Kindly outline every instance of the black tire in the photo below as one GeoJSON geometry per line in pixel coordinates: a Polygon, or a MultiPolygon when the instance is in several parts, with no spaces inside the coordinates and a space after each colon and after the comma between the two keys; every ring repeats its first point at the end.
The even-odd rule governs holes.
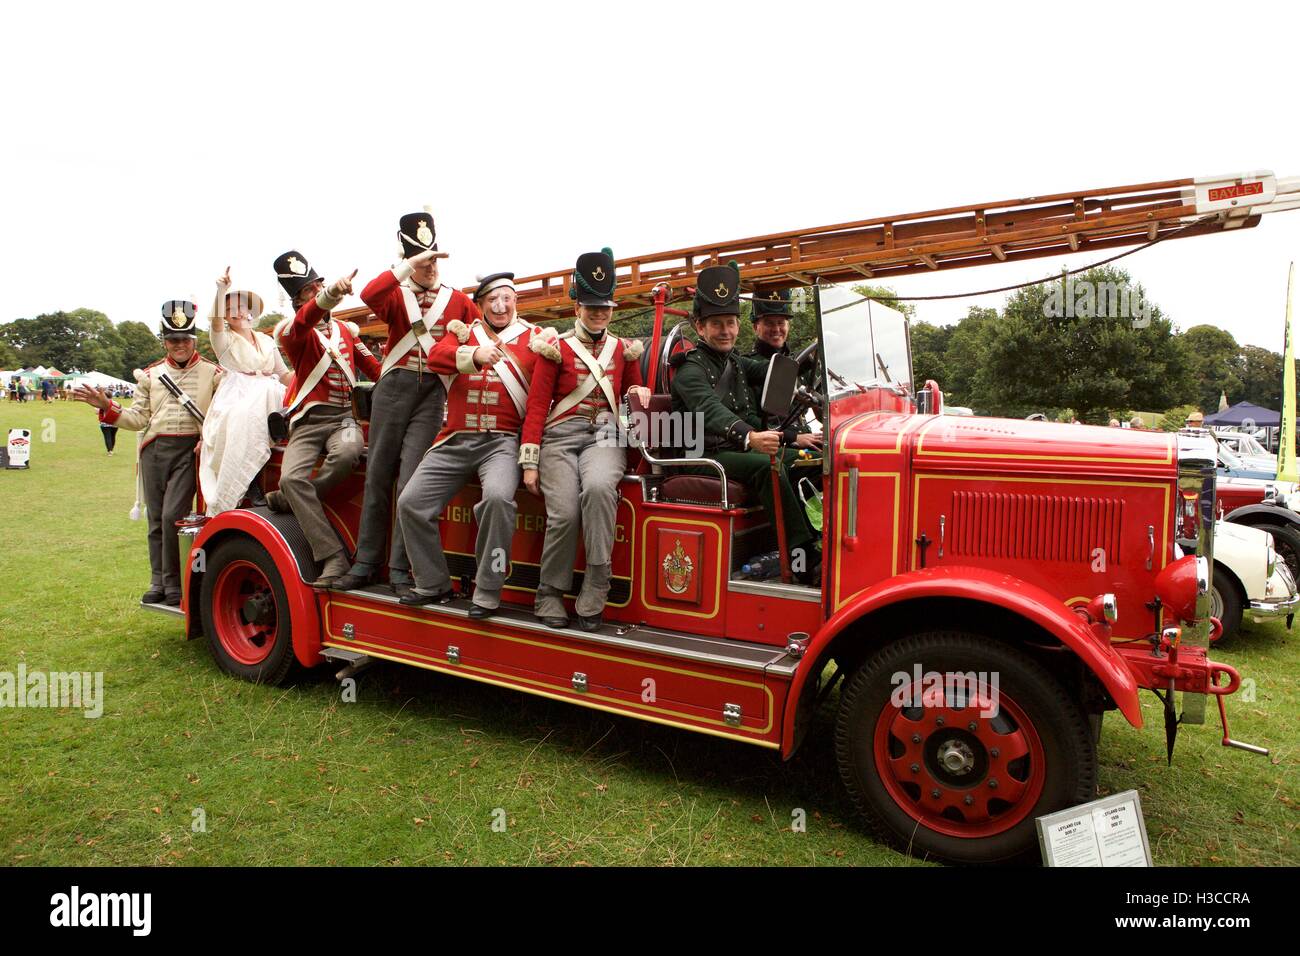
{"type": "Polygon", "coordinates": [[[200,606],[203,628],[214,660],[223,671],[252,682],[275,685],[287,683],[296,675],[300,667],[293,652],[289,606],[284,586],[274,562],[265,549],[254,540],[242,536],[223,541],[216,546],[207,562],[200,591],[200,606]]]}
{"type": "Polygon", "coordinates": [[[1216,563],[1213,583],[1211,591],[1212,607],[1211,615],[1219,619],[1222,629],[1218,642],[1233,637],[1241,624],[1244,604],[1244,598],[1241,587],[1233,575],[1221,570],[1216,563]]]}
{"type": "Polygon", "coordinates": [[[842,693],[836,725],[836,750],[842,778],[854,803],[878,835],[910,855],[961,864],[1028,862],[1039,857],[1035,817],[1095,798],[1097,766],[1092,729],[1078,702],[1043,667],[1014,647],[974,633],[936,630],[909,636],[875,653],[850,677],[842,693]],[[931,706],[895,708],[890,696],[899,685],[893,675],[912,675],[914,666],[939,674],[977,672],[996,674],[999,706],[995,715],[985,720],[973,707],[957,708],[959,714],[940,728],[918,725],[905,741],[897,732],[899,723],[916,714],[933,724],[944,712],[952,716],[952,696],[946,693],[931,706]],[[969,762],[957,777],[937,762],[940,755],[954,755],[969,762]],[[1027,755],[1005,762],[990,741],[1018,750],[1023,746],[1027,755]],[[1004,809],[997,808],[999,775],[1004,783],[1001,793],[1016,799],[1004,809]],[[879,745],[887,757],[882,770],[875,756],[879,745]],[[935,792],[942,798],[926,805],[935,792]]]}
{"type": "Polygon", "coordinates": [[[1270,524],[1253,525],[1260,530],[1268,532],[1274,536],[1274,547],[1279,559],[1285,561],[1295,580],[1300,582],[1300,532],[1289,526],[1270,524]]]}

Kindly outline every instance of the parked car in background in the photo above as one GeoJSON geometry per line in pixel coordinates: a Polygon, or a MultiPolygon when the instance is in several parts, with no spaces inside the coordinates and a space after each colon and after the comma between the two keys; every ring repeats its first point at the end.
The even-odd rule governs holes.
{"type": "Polygon", "coordinates": [[[1220,448],[1224,448],[1237,458],[1244,468],[1255,471],[1268,472],[1272,477],[1276,475],[1276,456],[1268,451],[1253,435],[1243,432],[1219,430],[1214,430],[1213,433],[1220,448]]]}
{"type": "MultiPolygon", "coordinates": [[[[1219,520],[1216,524],[1214,548],[1214,568],[1212,584],[1212,615],[1221,621],[1222,630],[1218,640],[1230,637],[1237,631],[1245,614],[1255,622],[1284,617],[1289,629],[1300,600],[1295,580],[1286,562],[1278,559],[1271,534],[1258,528],[1219,520]]],[[[1182,540],[1179,546],[1189,553],[1194,546],[1192,541],[1182,540]]]]}

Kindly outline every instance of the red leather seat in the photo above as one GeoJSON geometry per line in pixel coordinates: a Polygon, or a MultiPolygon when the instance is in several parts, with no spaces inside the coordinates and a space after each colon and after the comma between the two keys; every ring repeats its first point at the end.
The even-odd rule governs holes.
{"type": "MultiPolygon", "coordinates": [[[[705,475],[687,474],[674,474],[663,481],[660,487],[661,498],[688,503],[721,507],[721,484],[718,478],[705,475]]],[[[750,495],[747,486],[733,480],[727,479],[727,489],[728,505],[732,507],[748,505],[750,495]]]]}

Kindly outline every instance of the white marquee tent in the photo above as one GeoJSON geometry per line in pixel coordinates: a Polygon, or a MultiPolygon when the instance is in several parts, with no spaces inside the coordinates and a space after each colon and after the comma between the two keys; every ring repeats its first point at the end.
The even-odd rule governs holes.
{"type": "Polygon", "coordinates": [[[70,382],[74,384],[89,384],[100,388],[119,387],[134,388],[135,382],[127,381],[96,371],[92,371],[67,379],[65,383],[70,382]]]}

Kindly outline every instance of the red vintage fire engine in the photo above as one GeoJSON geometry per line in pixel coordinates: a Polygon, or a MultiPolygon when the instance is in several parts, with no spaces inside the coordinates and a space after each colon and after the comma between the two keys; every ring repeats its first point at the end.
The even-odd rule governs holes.
{"type": "MultiPolygon", "coordinates": [[[[277,683],[330,660],[398,662],[793,755],[820,703],[840,687],[834,744],[846,788],[878,835],[914,853],[952,861],[993,863],[1035,853],[1035,817],[1095,797],[1100,719],[1110,709],[1141,727],[1140,688],[1163,696],[1170,749],[1182,694],[1182,722],[1201,722],[1208,697],[1218,701],[1225,745],[1257,750],[1229,739],[1223,700],[1240,686],[1235,669],[1207,659],[1215,487],[1215,451],[1209,439],[1039,422],[944,416],[937,384],[913,385],[908,324],[901,314],[855,292],[851,284],[914,273],[1138,244],[1255,226],[1263,213],[1300,206],[1300,183],[1263,172],[1065,193],[859,221],[620,260],[620,307],[654,309],[655,326],[646,368],[655,398],[630,415],[642,445],[630,453],[621,492],[610,604],[600,631],[550,630],[531,615],[545,524],[542,502],[522,491],[503,611],[485,621],[470,621],[464,598],[445,606],[407,608],[383,587],[346,592],[310,588],[318,570],[293,516],[243,508],[182,528],[184,546],[203,554],[189,565],[183,606],[188,636],[205,635],[220,668],[248,680],[277,683]],[[643,426],[666,402],[674,355],[686,346],[674,302],[705,265],[737,259],[745,282],[782,282],[805,289],[822,346],[824,456],[811,471],[824,492],[822,588],[747,578],[740,569],[751,556],[774,547],[773,519],[723,478],[693,474],[643,426]],[[1178,557],[1174,531],[1183,512],[1197,516],[1196,553],[1178,557]]],[[[452,572],[467,585],[474,572],[474,486],[447,507],[441,529],[452,572]]],[[[561,271],[520,279],[519,312],[535,320],[567,315],[569,272],[561,271]]],[[[361,470],[328,497],[327,511],[351,551],[359,520],[364,474],[361,470]]],[[[276,485],[277,454],[263,484],[276,485]]]]}

